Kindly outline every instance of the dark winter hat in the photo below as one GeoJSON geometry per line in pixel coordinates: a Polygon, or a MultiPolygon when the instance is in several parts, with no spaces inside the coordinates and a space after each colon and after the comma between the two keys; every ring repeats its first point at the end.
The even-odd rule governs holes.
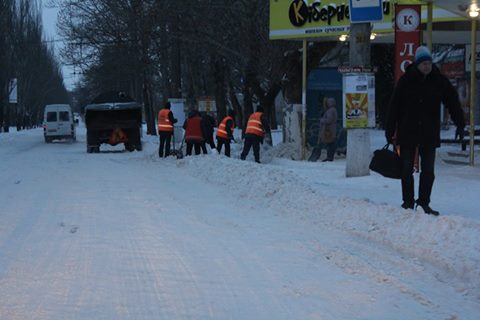
{"type": "Polygon", "coordinates": [[[167,102],[164,107],[164,108],[169,109],[171,108],[171,103],[169,102],[167,102]]]}
{"type": "Polygon", "coordinates": [[[260,105],[258,107],[257,105],[256,112],[264,112],[264,108],[260,105]]]}
{"type": "Polygon", "coordinates": [[[228,112],[228,115],[234,117],[235,117],[236,113],[234,109],[230,109],[228,112]]]}
{"type": "Polygon", "coordinates": [[[432,56],[429,49],[428,48],[424,46],[421,46],[416,49],[415,58],[415,63],[418,64],[419,64],[425,61],[432,61],[432,56]]]}

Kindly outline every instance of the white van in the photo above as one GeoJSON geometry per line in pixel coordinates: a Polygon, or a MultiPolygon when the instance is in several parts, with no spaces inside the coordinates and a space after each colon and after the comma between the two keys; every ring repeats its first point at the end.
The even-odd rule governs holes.
{"type": "Polygon", "coordinates": [[[75,124],[73,114],[71,108],[68,104],[53,104],[51,105],[46,105],[45,108],[43,125],[45,142],[48,143],[55,139],[69,139],[76,142],[75,124]]]}

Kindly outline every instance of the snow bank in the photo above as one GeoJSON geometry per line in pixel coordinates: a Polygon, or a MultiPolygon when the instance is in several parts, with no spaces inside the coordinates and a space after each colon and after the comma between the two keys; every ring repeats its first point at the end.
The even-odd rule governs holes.
{"type": "MultiPolygon", "coordinates": [[[[480,296],[480,292],[470,292],[480,290],[480,223],[470,219],[452,216],[435,217],[385,205],[373,203],[367,200],[357,200],[344,197],[335,197],[323,195],[321,189],[309,185],[292,170],[284,166],[259,165],[249,161],[242,161],[214,154],[205,156],[190,157],[177,161],[177,165],[186,169],[191,174],[207,182],[224,186],[230,193],[239,195],[238,201],[246,202],[250,200],[254,203],[261,203],[280,214],[294,216],[296,220],[319,228],[320,233],[322,228],[334,229],[396,250],[402,254],[427,263],[439,270],[437,277],[446,282],[455,280],[464,282],[470,289],[464,288],[465,292],[480,296]],[[231,179],[225,179],[225,172],[231,172],[231,179]]],[[[287,151],[288,147],[279,147],[280,154],[290,156],[287,151]]],[[[372,192],[381,192],[381,190],[372,190],[372,192]]]]}

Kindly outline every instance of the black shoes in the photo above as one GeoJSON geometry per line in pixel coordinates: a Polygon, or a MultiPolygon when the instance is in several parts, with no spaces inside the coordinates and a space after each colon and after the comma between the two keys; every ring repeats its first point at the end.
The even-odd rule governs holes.
{"type": "Polygon", "coordinates": [[[404,209],[409,210],[407,209],[411,209],[413,210],[415,206],[415,210],[419,211],[423,211],[426,214],[430,214],[435,216],[439,216],[439,212],[433,209],[428,205],[424,205],[418,203],[418,201],[414,207],[414,204],[412,203],[403,202],[401,206],[404,209]]]}
{"type": "Polygon", "coordinates": [[[417,211],[419,208],[426,214],[430,214],[435,216],[439,216],[439,212],[433,209],[426,204],[425,205],[419,204],[417,201],[416,207],[417,211]]]}
{"type": "Polygon", "coordinates": [[[409,203],[403,202],[401,206],[404,209],[412,209],[412,210],[414,209],[414,205],[413,203],[409,203]]]}
{"type": "Polygon", "coordinates": [[[326,161],[330,162],[334,160],[332,159],[327,158],[321,161],[324,162],[328,162],[326,161]]]}

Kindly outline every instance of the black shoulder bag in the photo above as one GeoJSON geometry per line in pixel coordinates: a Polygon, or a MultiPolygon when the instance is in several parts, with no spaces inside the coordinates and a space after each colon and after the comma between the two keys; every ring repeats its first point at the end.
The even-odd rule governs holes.
{"type": "Polygon", "coordinates": [[[396,152],[389,149],[389,144],[387,143],[383,148],[375,151],[372,159],[369,166],[370,170],[374,171],[380,174],[385,177],[396,179],[401,179],[402,173],[402,161],[400,157],[396,152]]]}

